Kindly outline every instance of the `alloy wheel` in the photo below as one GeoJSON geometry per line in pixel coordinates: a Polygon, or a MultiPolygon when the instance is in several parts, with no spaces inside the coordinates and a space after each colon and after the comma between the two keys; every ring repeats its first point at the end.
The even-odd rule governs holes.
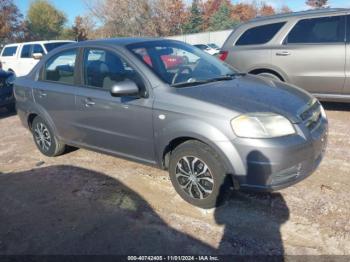
{"type": "Polygon", "coordinates": [[[176,179],[182,189],[191,197],[195,199],[204,199],[208,197],[212,193],[214,186],[214,180],[210,170],[206,163],[202,160],[197,157],[189,156],[183,156],[177,163],[175,173],[176,171],[176,179]]]}
{"type": "Polygon", "coordinates": [[[34,134],[35,140],[37,144],[42,150],[46,152],[50,149],[52,142],[51,136],[49,131],[45,124],[44,124],[40,122],[39,124],[38,122],[34,129],[34,134]]]}

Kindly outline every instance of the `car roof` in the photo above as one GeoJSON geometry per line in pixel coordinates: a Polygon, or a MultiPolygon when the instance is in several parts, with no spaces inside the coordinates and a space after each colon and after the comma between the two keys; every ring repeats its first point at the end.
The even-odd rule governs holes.
{"type": "Polygon", "coordinates": [[[147,42],[158,41],[175,41],[173,40],[165,39],[161,38],[143,37],[122,37],[118,38],[113,38],[101,39],[84,41],[76,43],[77,46],[82,46],[80,47],[91,45],[95,45],[106,44],[116,46],[125,46],[130,44],[134,44],[147,42]]]}
{"type": "Polygon", "coordinates": [[[75,41],[69,40],[46,40],[44,41],[35,41],[27,42],[15,43],[7,44],[3,47],[16,46],[17,46],[21,44],[40,44],[55,43],[68,42],[75,43],[75,41]]]}
{"type": "Polygon", "coordinates": [[[260,16],[256,18],[250,20],[248,23],[253,22],[258,22],[276,19],[285,18],[292,18],[290,17],[297,18],[306,18],[316,16],[328,15],[341,14],[345,14],[350,13],[350,9],[346,8],[322,8],[318,9],[310,10],[295,12],[279,14],[268,16],[260,16]]]}

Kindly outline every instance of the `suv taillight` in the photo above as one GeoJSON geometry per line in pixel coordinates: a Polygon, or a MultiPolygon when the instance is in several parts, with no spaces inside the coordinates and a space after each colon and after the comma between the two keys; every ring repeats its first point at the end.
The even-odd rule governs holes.
{"type": "Polygon", "coordinates": [[[228,55],[228,51],[220,51],[219,55],[219,59],[223,61],[225,61],[228,55]]]}

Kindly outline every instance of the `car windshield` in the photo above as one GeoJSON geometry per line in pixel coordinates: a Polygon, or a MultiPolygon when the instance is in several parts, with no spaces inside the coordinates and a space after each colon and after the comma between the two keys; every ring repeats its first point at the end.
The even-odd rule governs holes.
{"type": "Polygon", "coordinates": [[[215,45],[217,44],[212,43],[207,45],[210,46],[212,48],[219,49],[219,46],[215,45]]]}
{"type": "Polygon", "coordinates": [[[128,45],[127,48],[165,82],[173,86],[189,86],[214,81],[220,81],[232,79],[232,78],[239,73],[229,66],[223,63],[216,58],[209,55],[195,47],[184,43],[172,41],[151,41],[147,42],[128,45]]]}
{"type": "Polygon", "coordinates": [[[48,52],[52,51],[54,49],[64,45],[72,43],[73,42],[54,42],[52,43],[48,43],[44,44],[45,47],[47,51],[48,52]]]}

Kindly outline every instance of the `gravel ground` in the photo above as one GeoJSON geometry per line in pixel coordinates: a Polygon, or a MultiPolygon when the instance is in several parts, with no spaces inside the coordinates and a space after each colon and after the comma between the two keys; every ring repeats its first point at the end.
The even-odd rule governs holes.
{"type": "Polygon", "coordinates": [[[201,210],[182,201],[173,188],[166,172],[147,166],[85,150],[76,150],[56,158],[48,158],[41,155],[35,147],[30,132],[22,127],[17,116],[10,114],[4,109],[0,109],[0,224],[0,254],[205,254],[304,254],[350,255],[350,105],[343,104],[325,104],[330,124],[328,150],[320,168],[311,176],[295,186],[270,194],[251,194],[234,192],[226,205],[212,210],[201,210]]]}

